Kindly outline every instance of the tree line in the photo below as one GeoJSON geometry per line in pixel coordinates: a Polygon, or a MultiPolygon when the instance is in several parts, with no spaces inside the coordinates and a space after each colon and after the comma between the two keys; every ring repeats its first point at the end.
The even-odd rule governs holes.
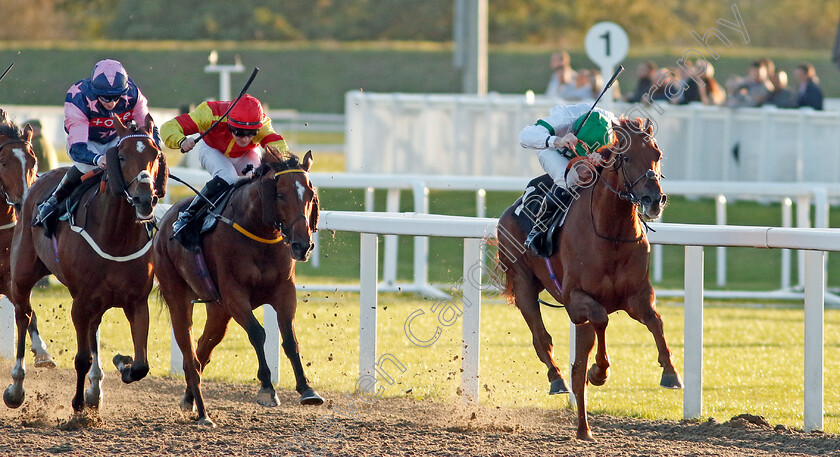
{"type": "MultiPolygon", "coordinates": [[[[78,39],[133,40],[263,40],[280,41],[303,40],[369,41],[389,40],[451,42],[454,11],[453,0],[250,0],[246,2],[211,0],[39,0],[0,0],[0,7],[7,16],[6,27],[0,28],[0,40],[78,39]]],[[[628,32],[633,46],[682,46],[692,43],[691,30],[702,32],[715,25],[720,18],[732,20],[732,6],[736,4],[751,36],[751,46],[831,50],[840,16],[840,2],[832,0],[711,0],[690,3],[677,0],[489,0],[489,38],[492,43],[526,43],[581,48],[586,30],[595,22],[609,20],[619,23],[628,32]]]]}

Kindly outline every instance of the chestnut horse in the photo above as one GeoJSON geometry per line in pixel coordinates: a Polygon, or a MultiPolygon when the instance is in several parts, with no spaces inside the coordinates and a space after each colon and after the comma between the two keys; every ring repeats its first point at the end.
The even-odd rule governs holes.
{"type": "Polygon", "coordinates": [[[148,299],[153,283],[151,232],[146,223],[153,221],[153,207],[166,191],[166,161],[152,137],[153,125],[151,116],[146,116],[144,129],[125,127],[115,115],[113,119],[120,142],[107,153],[107,192],[97,186],[86,191],[79,202],[79,208],[69,221],[58,221],[52,238],[44,237],[45,227],[30,225],[38,203],[48,197],[67,169],[53,170],[35,182],[23,206],[20,224],[15,228],[11,256],[11,300],[15,305],[18,334],[16,360],[12,373],[13,382],[4,393],[4,400],[8,407],[18,407],[24,400],[24,332],[31,319],[30,290],[40,278],[51,273],[67,287],[73,299],[71,314],[77,337],[77,350],[74,361],[77,374],[76,392],[71,404],[75,411],[100,406],[102,373],[96,335],[103,314],[112,307],[122,308],[130,324],[135,357],[116,355],[113,360],[126,384],[143,378],[149,371],[146,352],[149,324],[148,299]],[[83,393],[86,373],[92,385],[83,393]]]}
{"type": "MultiPolygon", "coordinates": [[[[14,228],[17,223],[17,213],[20,209],[26,194],[36,178],[37,162],[32,145],[33,128],[27,124],[22,131],[17,125],[7,118],[5,111],[0,108],[0,189],[6,197],[0,201],[0,294],[8,297],[10,292],[10,250],[14,228]]],[[[36,318],[34,312],[28,330],[32,343],[35,366],[53,368],[55,364],[38,332],[36,318]]]]}
{"type": "Polygon", "coordinates": [[[560,370],[552,357],[552,340],[544,325],[537,295],[545,289],[564,306],[571,321],[576,327],[575,358],[572,370],[572,389],[577,402],[578,420],[577,439],[593,440],[586,416],[586,384],[602,385],[608,378],[610,365],[605,338],[609,314],[621,309],[645,325],[654,336],[663,372],[660,384],[667,388],[681,388],[682,384],[664,337],[662,321],[655,309],[655,295],[649,279],[649,245],[640,216],[650,220],[659,217],[666,199],[660,186],[660,162],[662,154],[652,136],[653,128],[648,120],[622,118],[615,128],[617,141],[597,151],[607,163],[595,170],[593,180],[577,191],[576,200],[569,208],[565,223],[556,240],[560,249],[548,259],[531,255],[523,246],[526,234],[513,214],[521,202],[517,202],[502,214],[497,231],[499,244],[498,265],[505,275],[505,293],[516,304],[530,328],[538,357],[547,365],[552,394],[569,392],[560,370]],[[595,363],[587,374],[586,367],[597,336],[595,363]]]}
{"type": "Polygon", "coordinates": [[[201,374],[209,362],[213,349],[222,341],[231,318],[245,329],[257,355],[259,366],[257,376],[261,385],[256,401],[263,406],[276,406],[278,402],[264,350],[265,332],[252,311],[265,303],[275,309],[283,341],[282,346],[292,365],[301,404],[321,405],[324,401],[311,387],[304,373],[294,329],[296,307],[295,260],[306,261],[313,247],[312,234],[317,228],[319,207],[318,199],[307,174],[314,160],[309,151],[300,163],[294,154],[285,160],[275,149],[269,148],[251,178],[240,181],[232,192],[229,203],[217,218],[217,226],[200,240],[200,248],[188,249],[171,237],[173,223],[179,212],[191,199],[186,199],[173,206],[162,218],[160,231],[154,242],[155,272],[162,295],[169,308],[175,339],[184,357],[184,369],[187,387],[180,406],[186,411],[198,411],[198,424],[215,426],[207,415],[201,391],[201,374]],[[207,299],[207,319],[196,349],[192,331],[193,299],[207,299]]]}

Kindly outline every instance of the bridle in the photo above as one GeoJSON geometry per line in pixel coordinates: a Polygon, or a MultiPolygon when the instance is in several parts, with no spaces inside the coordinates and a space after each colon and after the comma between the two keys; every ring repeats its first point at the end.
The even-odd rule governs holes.
{"type": "MultiPolygon", "coordinates": [[[[286,227],[279,219],[279,217],[274,221],[273,226],[276,230],[280,231],[284,238],[291,238],[291,230],[298,221],[302,219],[307,222],[305,214],[305,205],[302,198],[298,199],[299,207],[299,212],[296,218],[286,227]]],[[[273,178],[276,182],[280,175],[292,173],[307,173],[303,170],[298,168],[293,168],[291,169],[283,170],[274,173],[273,178]]]]}
{"type": "MultiPolygon", "coordinates": [[[[639,216],[639,212],[636,209],[642,204],[641,199],[636,196],[632,189],[641,181],[644,180],[643,186],[647,184],[650,180],[654,180],[658,184],[663,177],[660,172],[658,175],[653,169],[649,169],[632,181],[627,177],[627,171],[624,167],[625,161],[628,160],[624,154],[620,153],[613,153],[614,161],[611,171],[617,173],[620,171],[624,185],[624,190],[617,190],[604,179],[596,172],[597,179],[601,181],[608,190],[612,192],[620,199],[630,202],[634,208],[633,214],[641,221],[647,231],[652,230],[648,224],[639,216]]],[[[617,242],[638,242],[645,238],[645,232],[633,239],[625,239],[610,237],[599,233],[595,223],[593,211],[593,204],[594,192],[590,192],[590,218],[594,233],[600,238],[610,241],[617,242]]]]}
{"type": "MultiPolygon", "coordinates": [[[[11,139],[0,144],[0,151],[7,146],[11,144],[17,144],[21,143],[27,146],[30,151],[32,151],[32,143],[24,139],[18,138],[16,139],[11,139]]],[[[2,179],[0,179],[0,184],[2,184],[2,191],[7,203],[11,206],[14,206],[14,203],[10,201],[10,199],[6,189],[5,183],[2,183],[2,179]]],[[[21,163],[24,184],[26,179],[26,166],[25,162],[21,163]]],[[[26,185],[23,186],[26,188],[26,185]]]]}
{"type": "Polygon", "coordinates": [[[663,177],[661,174],[657,174],[653,169],[649,169],[632,181],[628,178],[626,169],[623,167],[627,159],[624,154],[618,153],[614,153],[615,160],[612,169],[613,172],[620,172],[624,183],[624,190],[620,191],[614,188],[605,180],[601,179],[605,187],[617,195],[620,199],[628,201],[635,206],[641,205],[641,199],[636,196],[632,189],[641,181],[644,180],[643,186],[647,184],[650,180],[654,180],[658,184],[663,177]]]}
{"type": "MultiPolygon", "coordinates": [[[[130,181],[126,184],[122,171],[122,167],[120,164],[120,176],[123,182],[122,189],[124,195],[129,204],[135,207],[137,206],[134,200],[128,191],[129,187],[136,182],[141,182],[148,179],[151,183],[153,198],[153,207],[156,202],[155,188],[155,179],[148,172],[144,170],[139,173],[130,181]]],[[[120,138],[115,148],[119,149],[121,145],[125,140],[133,138],[141,138],[150,140],[150,145],[157,153],[155,161],[159,161],[163,153],[156,145],[154,139],[151,135],[144,133],[136,133],[134,134],[130,134],[120,138]]],[[[157,173],[161,173],[160,169],[157,173]]]]}

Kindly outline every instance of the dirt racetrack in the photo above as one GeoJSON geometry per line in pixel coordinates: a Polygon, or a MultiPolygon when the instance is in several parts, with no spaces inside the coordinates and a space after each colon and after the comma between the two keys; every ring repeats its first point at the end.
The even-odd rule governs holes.
{"type": "MultiPolygon", "coordinates": [[[[258,386],[205,382],[204,388],[209,414],[219,427],[212,429],[197,426],[177,407],[185,384],[177,378],[148,378],[131,385],[122,384],[112,366],[108,366],[104,386],[104,404],[99,412],[73,416],[70,406],[75,376],[71,370],[29,368],[26,381],[27,399],[17,411],[0,406],[0,455],[203,455],[286,455],[511,456],[553,455],[572,456],[726,456],[840,455],[840,438],[836,435],[803,432],[764,424],[752,416],[721,423],[706,422],[653,421],[593,414],[590,422],[597,440],[595,444],[574,441],[575,417],[571,410],[555,411],[474,407],[397,398],[383,399],[367,404],[355,398],[356,412],[351,412],[347,396],[334,392],[322,392],[328,403],[319,407],[304,407],[296,405],[297,393],[279,391],[280,406],[266,409],[253,402],[258,386]]],[[[10,381],[11,362],[0,359],[0,377],[4,389],[10,381]]]]}

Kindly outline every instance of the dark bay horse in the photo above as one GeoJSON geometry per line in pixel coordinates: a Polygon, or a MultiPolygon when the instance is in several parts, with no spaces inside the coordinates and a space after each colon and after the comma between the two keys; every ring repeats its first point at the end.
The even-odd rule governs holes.
{"type": "Polygon", "coordinates": [[[660,215],[666,199],[660,186],[660,162],[662,155],[652,136],[653,128],[648,120],[622,118],[615,128],[617,141],[597,151],[607,163],[595,171],[593,180],[578,190],[576,201],[570,206],[563,228],[557,236],[559,249],[549,260],[528,254],[523,244],[527,234],[514,216],[519,200],[500,217],[497,238],[499,242],[498,265],[505,275],[505,293],[520,310],[531,331],[537,355],[547,366],[553,393],[568,392],[560,370],[552,357],[552,340],[544,325],[537,295],[545,289],[564,306],[571,321],[576,327],[575,358],[572,370],[572,389],[577,402],[578,420],[577,439],[593,440],[586,416],[586,384],[602,385],[608,378],[610,365],[605,338],[609,314],[621,309],[645,325],[654,336],[663,372],[660,384],[667,388],[681,388],[682,384],[664,337],[662,321],[655,309],[655,295],[649,279],[649,244],[640,217],[652,220],[660,215]],[[587,374],[586,367],[597,337],[595,363],[587,374]]]}
{"type": "Polygon", "coordinates": [[[86,406],[97,408],[101,402],[101,383],[103,376],[98,351],[96,333],[104,313],[113,306],[122,308],[130,324],[135,357],[116,355],[114,361],[124,382],[129,383],[143,378],[149,371],[146,352],[149,323],[147,299],[153,284],[153,274],[150,230],[145,222],[153,221],[153,207],[165,193],[167,172],[165,157],[152,139],[153,123],[150,115],[146,117],[144,128],[125,127],[117,116],[113,118],[120,141],[107,154],[107,191],[98,185],[86,191],[79,201],[79,207],[70,221],[58,221],[53,238],[44,237],[44,227],[30,225],[38,203],[46,198],[62,177],[66,169],[53,170],[36,181],[25,200],[20,217],[22,221],[15,229],[11,253],[11,300],[15,305],[18,334],[16,360],[12,373],[13,382],[4,393],[4,400],[8,407],[18,407],[24,400],[24,332],[31,319],[30,290],[40,278],[51,273],[67,287],[73,299],[71,314],[77,337],[77,350],[74,361],[77,374],[76,393],[72,401],[73,410],[80,411],[86,406]],[[90,389],[83,392],[87,373],[91,383],[90,389]]]}
{"type": "MultiPolygon", "coordinates": [[[[23,200],[36,178],[37,162],[32,146],[33,128],[27,124],[23,129],[7,118],[5,111],[0,110],[0,188],[5,198],[0,199],[0,294],[8,297],[10,292],[10,250],[12,242],[13,230],[18,221],[17,214],[22,206],[23,200]]],[[[35,367],[55,368],[55,364],[39,334],[36,318],[34,312],[28,330],[31,339],[35,367]]]]}
{"type": "Polygon", "coordinates": [[[186,199],[173,206],[162,219],[160,232],[154,240],[155,272],[162,295],[169,308],[175,338],[184,358],[184,369],[187,386],[181,405],[185,411],[197,410],[199,424],[215,426],[206,413],[201,390],[201,373],[209,362],[213,349],[222,341],[231,318],[245,329],[257,355],[259,366],[257,375],[261,385],[256,401],[263,406],[276,406],[278,402],[264,350],[265,332],[252,311],[265,303],[275,309],[283,341],[282,346],[292,365],[301,404],[321,405],[324,401],[311,387],[304,373],[294,329],[294,320],[296,309],[295,262],[307,260],[312,249],[312,233],[317,230],[319,206],[318,199],[307,174],[313,162],[311,151],[299,162],[296,156],[285,158],[270,147],[252,177],[235,189],[215,228],[200,240],[203,256],[172,239],[172,225],[179,212],[191,199],[186,199]],[[206,325],[196,348],[192,331],[193,299],[208,299],[206,325]],[[199,276],[199,264],[203,264],[204,278],[199,276]]]}

